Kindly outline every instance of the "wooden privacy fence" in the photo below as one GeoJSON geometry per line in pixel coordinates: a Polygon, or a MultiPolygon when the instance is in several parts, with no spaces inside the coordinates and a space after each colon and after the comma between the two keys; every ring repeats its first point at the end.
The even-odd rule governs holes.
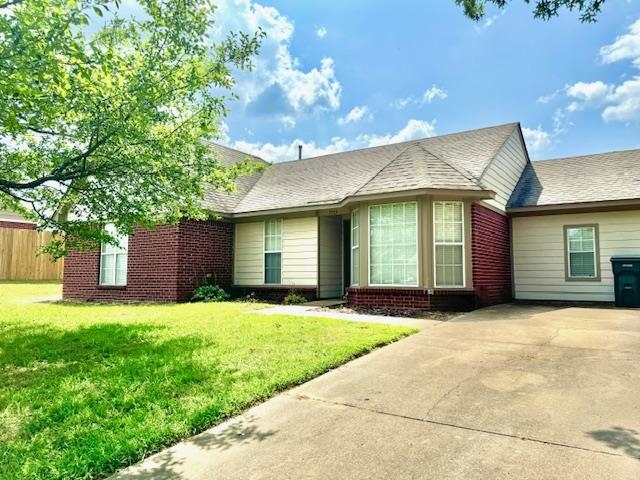
{"type": "Polygon", "coordinates": [[[35,230],[23,229],[0,228],[0,280],[61,280],[63,273],[63,260],[53,262],[48,254],[40,254],[40,248],[48,243],[52,237],[50,232],[39,232],[35,230]]]}

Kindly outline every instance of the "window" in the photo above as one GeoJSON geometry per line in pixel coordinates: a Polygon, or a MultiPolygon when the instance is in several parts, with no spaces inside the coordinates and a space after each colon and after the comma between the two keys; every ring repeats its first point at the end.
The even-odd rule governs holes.
{"type": "Polygon", "coordinates": [[[282,284],[282,219],[271,220],[265,221],[264,236],[264,252],[265,280],[266,284],[282,284]]]}
{"type": "Polygon", "coordinates": [[[351,285],[359,285],[359,268],[360,264],[359,251],[359,236],[360,232],[359,227],[359,210],[357,209],[351,213],[351,285]]]}
{"type": "Polygon", "coordinates": [[[417,238],[417,206],[416,202],[402,203],[373,206],[369,207],[369,284],[374,285],[418,285],[417,238]]]}
{"type": "Polygon", "coordinates": [[[585,279],[598,280],[599,274],[598,270],[597,225],[586,225],[584,226],[565,226],[565,241],[567,257],[566,260],[566,279],[585,279]]]}
{"type": "Polygon", "coordinates": [[[464,287],[464,235],[463,202],[453,202],[434,202],[433,211],[434,215],[433,219],[435,267],[435,287],[464,287]]]}
{"type": "Polygon", "coordinates": [[[105,226],[105,231],[117,241],[116,245],[104,242],[101,244],[100,269],[100,273],[99,284],[109,286],[126,286],[127,278],[128,248],[128,235],[119,235],[116,230],[114,225],[110,224],[105,226]]]}

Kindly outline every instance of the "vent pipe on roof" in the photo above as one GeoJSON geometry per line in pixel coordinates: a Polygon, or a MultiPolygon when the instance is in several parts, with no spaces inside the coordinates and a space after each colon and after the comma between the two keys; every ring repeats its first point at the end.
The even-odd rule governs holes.
{"type": "Polygon", "coordinates": [[[303,146],[302,145],[298,145],[298,158],[299,160],[302,159],[302,150],[303,146]]]}

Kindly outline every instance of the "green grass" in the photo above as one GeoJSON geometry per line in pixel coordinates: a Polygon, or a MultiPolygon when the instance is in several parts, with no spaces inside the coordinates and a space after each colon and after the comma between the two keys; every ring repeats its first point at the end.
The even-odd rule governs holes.
{"type": "Polygon", "coordinates": [[[0,478],[57,479],[101,478],[189,435],[199,432],[290,386],[303,382],[372,349],[412,333],[412,329],[318,318],[300,318],[289,316],[264,316],[251,312],[262,305],[241,303],[161,305],[108,305],[49,303],[43,300],[60,293],[60,285],[47,283],[0,283],[0,478]]]}

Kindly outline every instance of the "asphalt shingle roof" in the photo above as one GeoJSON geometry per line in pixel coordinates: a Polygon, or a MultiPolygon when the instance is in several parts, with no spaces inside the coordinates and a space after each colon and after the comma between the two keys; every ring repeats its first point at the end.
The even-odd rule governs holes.
{"type": "Polygon", "coordinates": [[[640,149],[532,162],[525,170],[508,203],[508,208],[515,208],[595,202],[634,199],[640,198],[640,149]]]}
{"type": "MultiPolygon", "coordinates": [[[[416,189],[448,189],[485,190],[480,182],[482,173],[519,124],[513,123],[504,125],[345,152],[273,164],[260,174],[249,177],[238,188],[237,192],[231,194],[209,193],[205,205],[224,213],[252,213],[287,208],[298,208],[339,203],[352,196],[404,191],[416,189]]],[[[233,154],[235,161],[244,158],[245,154],[224,147],[216,151],[221,156],[233,154]]]]}

